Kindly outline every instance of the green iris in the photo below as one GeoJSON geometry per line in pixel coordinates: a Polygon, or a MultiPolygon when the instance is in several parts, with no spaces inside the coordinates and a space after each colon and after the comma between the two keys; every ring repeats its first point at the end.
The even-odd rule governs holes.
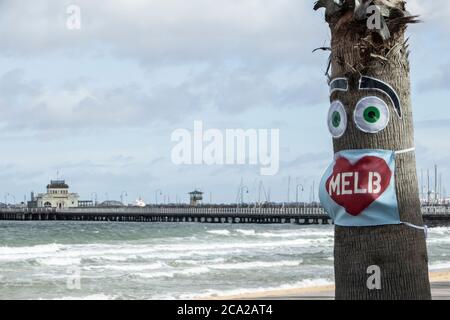
{"type": "Polygon", "coordinates": [[[364,120],[370,123],[375,123],[380,119],[381,115],[380,111],[377,107],[373,106],[368,106],[364,111],[364,120]]]}
{"type": "Polygon", "coordinates": [[[341,116],[339,112],[338,111],[334,111],[332,115],[332,123],[333,127],[338,128],[340,126],[341,120],[341,116]]]}

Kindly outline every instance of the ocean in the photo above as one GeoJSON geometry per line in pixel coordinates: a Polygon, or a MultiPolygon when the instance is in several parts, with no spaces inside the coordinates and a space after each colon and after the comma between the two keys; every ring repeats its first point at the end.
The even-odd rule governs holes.
{"type": "MultiPolygon", "coordinates": [[[[247,293],[264,290],[306,287],[333,283],[333,226],[215,224],[161,223],[104,223],[82,222],[14,222],[0,221],[0,299],[189,299],[201,296],[247,293]]],[[[429,229],[428,246],[431,270],[450,269],[450,227],[429,229]]]]}

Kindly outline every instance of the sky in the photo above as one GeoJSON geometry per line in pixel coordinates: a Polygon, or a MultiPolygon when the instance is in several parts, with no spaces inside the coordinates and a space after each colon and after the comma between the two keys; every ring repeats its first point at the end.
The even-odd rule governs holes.
{"type": "MultiPolygon", "coordinates": [[[[195,189],[205,191],[205,202],[235,202],[241,180],[246,187],[245,202],[258,200],[258,187],[261,181],[273,201],[295,200],[298,192],[299,201],[312,200],[311,188],[319,179],[332,158],[332,142],[326,123],[329,101],[325,72],[328,56],[320,52],[312,53],[314,48],[329,45],[330,35],[322,13],[312,11],[313,1],[283,0],[122,0],[95,1],[91,0],[64,1],[58,0],[0,0],[0,139],[2,150],[0,161],[0,202],[23,201],[30,191],[44,192],[49,179],[63,178],[82,199],[123,199],[130,203],[141,196],[147,203],[167,201],[188,201],[188,191],[195,189]],[[175,165],[170,157],[174,144],[170,137],[176,129],[193,130],[194,121],[201,121],[206,129],[280,129],[280,170],[275,176],[261,176],[258,165],[175,165]],[[72,15],[66,11],[71,4],[80,8],[80,29],[69,29],[66,22],[72,15]]],[[[432,169],[437,163],[446,189],[450,192],[450,57],[450,2],[446,0],[421,1],[410,0],[408,10],[421,16],[423,23],[409,26],[412,91],[418,171],[432,169]]]]}

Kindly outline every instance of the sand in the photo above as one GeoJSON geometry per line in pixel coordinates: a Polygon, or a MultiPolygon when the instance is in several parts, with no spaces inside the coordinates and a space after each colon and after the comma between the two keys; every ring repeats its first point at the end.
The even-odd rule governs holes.
{"type": "MultiPolygon", "coordinates": [[[[265,299],[276,299],[289,300],[293,299],[297,300],[324,299],[334,299],[334,285],[327,285],[323,286],[300,288],[284,289],[247,293],[225,296],[218,296],[198,297],[198,299],[205,300],[242,300],[265,299]]],[[[450,299],[450,270],[441,270],[439,271],[434,271],[430,273],[430,277],[433,299],[450,299]]]]}

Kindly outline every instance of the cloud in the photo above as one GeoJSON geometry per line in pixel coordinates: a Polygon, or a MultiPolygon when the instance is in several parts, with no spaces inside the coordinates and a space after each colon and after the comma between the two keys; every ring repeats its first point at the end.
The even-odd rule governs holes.
{"type": "Polygon", "coordinates": [[[448,118],[444,118],[446,119],[437,119],[427,120],[417,121],[415,124],[415,128],[420,129],[432,129],[440,127],[444,128],[448,128],[450,123],[450,119],[448,118]]]}
{"type": "MultiPolygon", "coordinates": [[[[27,130],[52,133],[56,130],[82,130],[92,128],[143,126],[156,122],[165,121],[173,124],[188,115],[202,114],[206,110],[228,114],[239,114],[248,110],[306,106],[318,103],[318,90],[300,74],[296,74],[282,84],[270,77],[281,69],[285,77],[311,61],[320,61],[321,57],[312,54],[311,50],[326,39],[327,27],[312,9],[312,3],[287,0],[269,2],[262,0],[239,1],[235,0],[189,0],[134,0],[128,1],[112,0],[103,5],[87,0],[76,1],[81,10],[81,30],[71,31],[66,28],[66,6],[73,3],[52,0],[38,0],[31,3],[23,0],[8,0],[0,2],[0,37],[2,41],[0,55],[17,59],[43,61],[66,59],[67,71],[63,81],[57,73],[51,85],[44,75],[35,76],[35,80],[27,80],[23,70],[19,79],[10,79],[14,90],[3,88],[10,101],[0,100],[0,109],[11,108],[11,103],[21,99],[21,103],[12,103],[12,110],[4,120],[4,130],[14,131],[27,130]],[[142,67],[141,79],[134,79],[124,71],[123,78],[108,78],[100,71],[77,75],[77,67],[86,62],[81,57],[91,62],[93,67],[106,57],[111,57],[110,68],[121,69],[128,60],[142,67]],[[177,73],[162,76],[169,78],[163,85],[151,75],[182,64],[193,71],[183,78],[177,73]],[[75,73],[72,79],[67,79],[71,72],[75,73]],[[20,110],[21,116],[12,116],[20,110]]],[[[5,73],[4,79],[13,77],[5,73]]]]}
{"type": "Polygon", "coordinates": [[[67,15],[66,10],[69,3],[55,0],[39,0],[31,2],[23,0],[5,0],[0,7],[0,38],[2,38],[2,52],[9,55],[18,54],[27,56],[47,52],[65,51],[78,54],[82,52],[90,54],[93,49],[99,52],[110,52],[114,55],[136,59],[144,63],[167,61],[202,61],[246,56],[254,59],[297,59],[300,52],[304,51],[303,43],[314,38],[316,34],[310,26],[324,23],[312,10],[312,3],[305,1],[281,0],[270,2],[262,0],[218,0],[214,1],[204,0],[132,0],[126,1],[112,0],[107,3],[100,3],[88,0],[80,0],[75,3],[81,8],[81,31],[71,31],[66,28],[67,15]]]}
{"type": "Polygon", "coordinates": [[[188,85],[184,84],[177,86],[158,86],[148,89],[134,83],[123,86],[108,87],[98,86],[78,86],[70,88],[62,86],[47,86],[37,80],[30,81],[26,79],[23,70],[12,70],[0,76],[0,110],[2,114],[3,130],[22,129],[29,129],[39,131],[51,131],[63,129],[72,130],[82,129],[88,127],[109,127],[140,126],[157,121],[178,119],[188,111],[196,109],[199,104],[196,97],[191,93],[188,85]]]}
{"type": "Polygon", "coordinates": [[[417,87],[420,92],[424,92],[441,90],[450,91],[450,63],[449,63],[436,70],[432,76],[419,82],[417,87]]]}
{"type": "MultiPolygon", "coordinates": [[[[202,113],[207,110],[224,114],[236,115],[251,109],[265,110],[287,108],[309,107],[326,101],[327,94],[325,85],[317,86],[304,79],[302,71],[296,71],[292,79],[282,82],[271,79],[271,72],[246,66],[231,68],[212,66],[176,84],[159,84],[130,82],[108,85],[94,79],[77,79],[71,84],[65,82],[55,85],[46,84],[40,80],[29,80],[23,70],[12,70],[0,76],[0,109],[3,115],[0,121],[3,125],[3,131],[15,131],[28,130],[48,133],[69,131],[74,132],[94,128],[104,128],[143,127],[151,124],[164,122],[173,124],[185,119],[187,115],[202,117],[202,113]]],[[[317,82],[322,82],[318,77],[317,82]]]]}
{"type": "Polygon", "coordinates": [[[423,28],[438,29],[444,28],[445,31],[450,32],[450,2],[447,0],[435,0],[431,1],[413,0],[409,0],[407,3],[408,10],[415,15],[419,15],[420,17],[425,23],[423,28]]]}
{"type": "Polygon", "coordinates": [[[305,153],[300,155],[294,159],[289,161],[283,161],[280,166],[282,169],[297,168],[308,166],[316,167],[318,164],[322,168],[328,164],[332,158],[332,154],[331,151],[329,152],[309,153],[305,153]]]}

